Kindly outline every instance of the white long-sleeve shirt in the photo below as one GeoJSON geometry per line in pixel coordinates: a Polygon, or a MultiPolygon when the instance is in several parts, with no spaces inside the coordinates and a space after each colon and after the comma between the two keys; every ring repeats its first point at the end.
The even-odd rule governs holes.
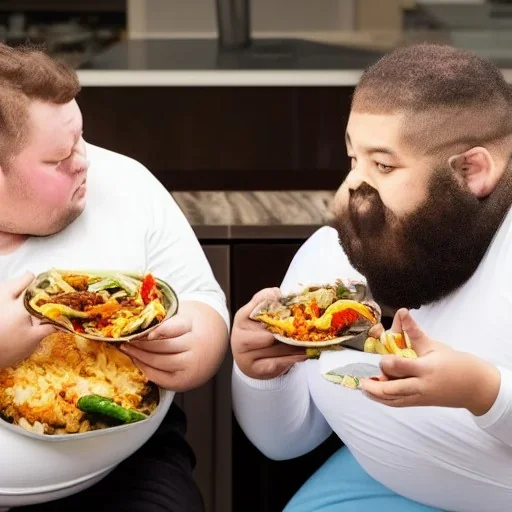
{"type": "MultiPolygon", "coordinates": [[[[87,181],[87,205],[81,216],[64,230],[50,237],[31,238],[12,254],[0,255],[0,282],[21,275],[27,270],[37,274],[53,267],[65,269],[109,269],[143,273],[148,271],[169,283],[177,292],[180,303],[190,300],[206,303],[218,312],[229,327],[229,317],[224,293],[215,279],[210,266],[190,225],[172,197],[154,176],[142,165],[134,160],[113,152],[88,144],[87,153],[90,164],[87,181]]],[[[163,391],[161,405],[149,423],[118,432],[105,429],[96,438],[78,439],[70,435],[66,441],[56,442],[35,440],[6,428],[4,420],[0,420],[0,507],[31,504],[58,498],[88,487],[103,477],[123,459],[139,448],[155,431],[163,419],[174,397],[173,391],[163,391]]]]}
{"type": "MultiPolygon", "coordinates": [[[[319,359],[297,364],[284,376],[266,381],[248,378],[235,365],[233,373],[233,398],[235,414],[246,435],[264,454],[273,459],[290,459],[311,451],[334,431],[341,439],[368,473],[387,487],[408,498],[447,511],[474,512],[505,512],[512,509],[512,214],[510,211],[475,274],[460,288],[445,299],[410,312],[426,334],[457,349],[472,353],[495,364],[501,371],[501,386],[498,398],[489,412],[479,418],[464,409],[433,407],[392,408],[372,401],[362,393],[329,382],[321,376],[327,371],[353,363],[367,362],[377,367],[381,356],[354,351],[324,352],[319,359]]],[[[338,242],[336,230],[325,226],[317,231],[300,249],[293,260],[281,286],[283,294],[298,290],[302,284],[331,282],[339,277],[363,278],[350,265],[338,242]]]]}

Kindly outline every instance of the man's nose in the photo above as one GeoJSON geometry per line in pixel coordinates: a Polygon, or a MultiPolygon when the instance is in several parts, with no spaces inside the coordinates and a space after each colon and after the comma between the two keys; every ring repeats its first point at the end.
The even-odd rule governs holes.
{"type": "Polygon", "coordinates": [[[74,159],[71,166],[70,167],[70,172],[74,174],[79,174],[87,171],[90,163],[83,155],[79,155],[77,154],[74,159]]]}
{"type": "Polygon", "coordinates": [[[350,190],[356,190],[364,183],[373,187],[376,188],[368,172],[366,172],[362,165],[358,165],[351,170],[345,179],[345,183],[346,187],[350,190]]]}

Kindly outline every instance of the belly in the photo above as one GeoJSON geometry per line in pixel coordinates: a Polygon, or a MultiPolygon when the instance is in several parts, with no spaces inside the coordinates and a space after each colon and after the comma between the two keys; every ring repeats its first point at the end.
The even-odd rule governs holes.
{"type": "Polygon", "coordinates": [[[324,380],[320,375],[324,371],[355,362],[378,363],[378,359],[369,354],[340,353],[325,354],[317,365],[311,365],[309,377],[311,393],[315,402],[333,429],[368,473],[382,484],[403,496],[440,509],[470,512],[492,511],[500,512],[508,508],[503,505],[512,503],[512,448],[486,433],[475,424],[469,412],[465,410],[433,407],[391,408],[372,401],[361,392],[337,386],[324,380]]]}
{"type": "Polygon", "coordinates": [[[96,431],[90,437],[74,438],[72,434],[64,440],[40,439],[33,438],[0,424],[0,507],[20,506],[52,500],[78,491],[91,485],[105,476],[114,467],[138,449],[151,437],[164,418],[173,400],[174,392],[162,391],[159,407],[148,420],[142,422],[115,428],[96,431]]]}

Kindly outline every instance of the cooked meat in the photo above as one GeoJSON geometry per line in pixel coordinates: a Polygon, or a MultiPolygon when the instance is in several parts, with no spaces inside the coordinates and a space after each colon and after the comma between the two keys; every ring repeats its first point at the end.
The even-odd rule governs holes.
{"type": "Polygon", "coordinates": [[[140,303],[139,303],[132,297],[125,297],[118,301],[122,307],[126,307],[133,308],[140,307],[140,303]]]}
{"type": "Polygon", "coordinates": [[[89,394],[97,394],[113,399],[121,405],[130,408],[140,408],[145,395],[149,392],[150,388],[143,373],[136,367],[131,359],[114,346],[105,343],[88,340],[72,334],[59,332],[46,337],[32,355],[13,368],[0,369],[0,414],[27,429],[49,434],[82,432],[99,428],[106,425],[95,422],[75,406],[81,396],[89,394]]]}
{"type": "Polygon", "coordinates": [[[104,299],[99,294],[95,292],[81,291],[83,292],[74,292],[64,293],[52,296],[50,300],[40,300],[37,305],[40,306],[46,303],[53,303],[60,304],[71,307],[73,309],[83,311],[88,307],[104,303],[104,299]]]}

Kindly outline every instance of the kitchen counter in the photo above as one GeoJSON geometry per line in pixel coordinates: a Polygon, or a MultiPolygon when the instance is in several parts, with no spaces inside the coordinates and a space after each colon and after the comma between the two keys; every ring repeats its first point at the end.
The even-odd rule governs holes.
{"type": "MultiPolygon", "coordinates": [[[[240,51],[219,51],[216,38],[135,39],[117,43],[82,66],[77,72],[82,86],[290,86],[355,86],[365,68],[400,42],[391,36],[364,40],[356,37],[327,38],[323,41],[319,40],[284,38],[255,38],[251,47],[240,51]]],[[[512,57],[507,52],[494,59],[508,81],[512,84],[512,57]]]]}
{"type": "Polygon", "coordinates": [[[77,73],[83,86],[217,86],[312,85],[355,85],[363,69],[383,55],[382,51],[297,39],[255,39],[250,47],[241,51],[219,51],[216,39],[193,39],[131,40],[118,43],[80,68],[77,73]]]}
{"type": "Polygon", "coordinates": [[[184,213],[200,240],[244,239],[303,239],[308,237],[326,222],[329,217],[330,208],[335,191],[260,191],[236,192],[208,191],[174,192],[172,195],[184,213]]]}

